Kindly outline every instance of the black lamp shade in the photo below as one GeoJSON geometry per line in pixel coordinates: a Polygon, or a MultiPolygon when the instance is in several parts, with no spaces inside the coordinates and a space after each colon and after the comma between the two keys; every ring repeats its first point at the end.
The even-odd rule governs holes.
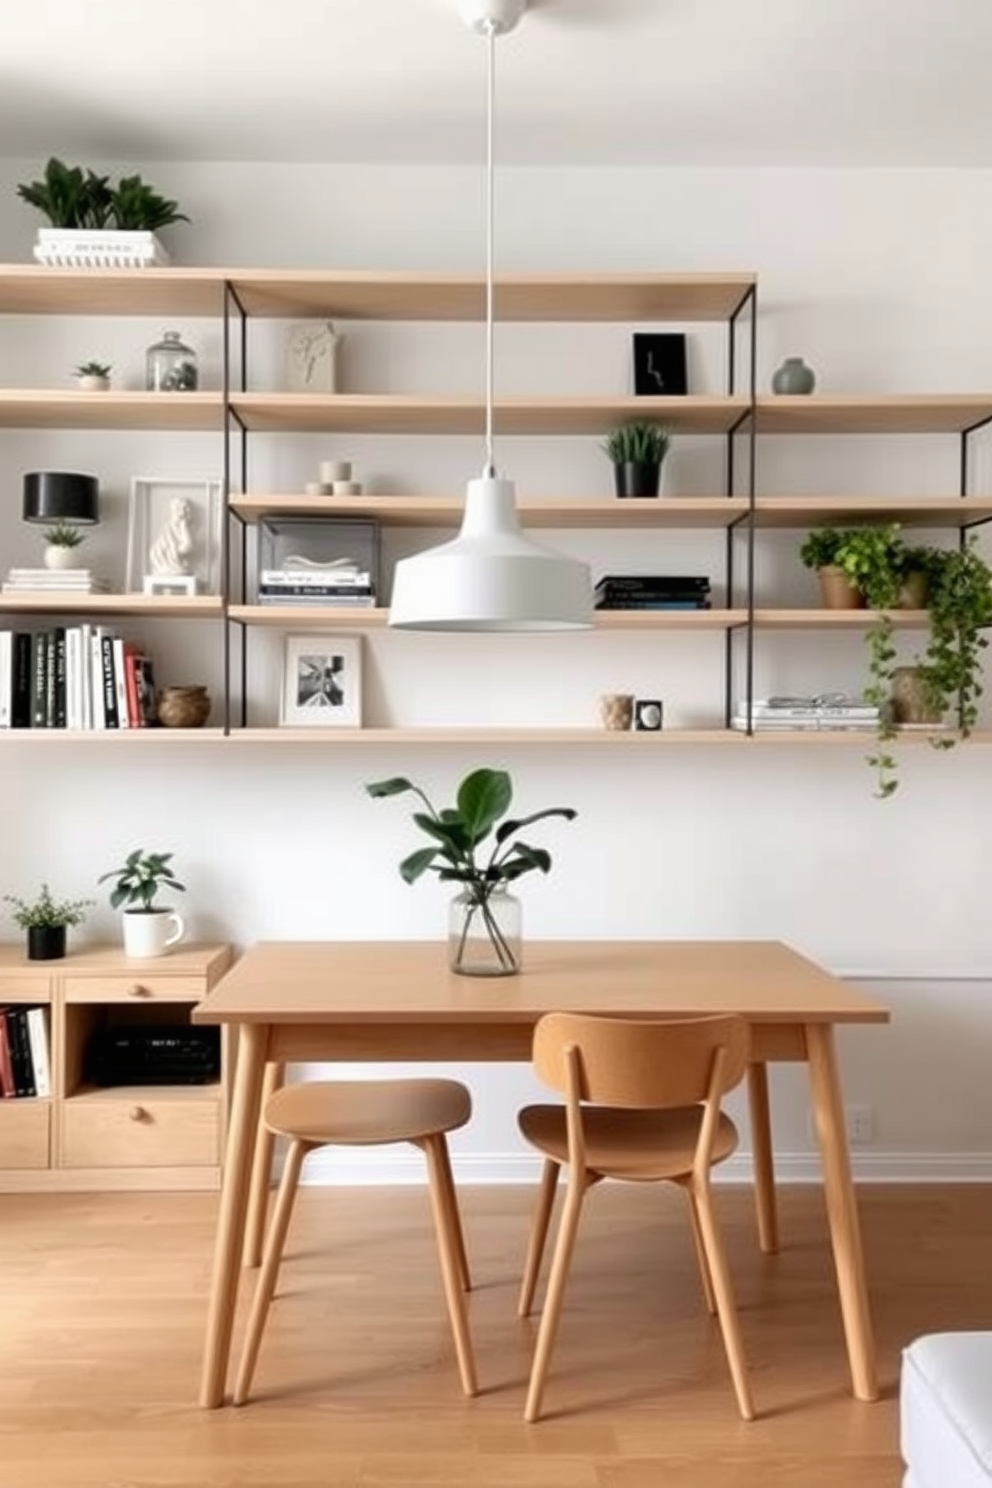
{"type": "Polygon", "coordinates": [[[23,490],[23,520],[36,523],[66,522],[84,524],[98,523],[98,479],[92,475],[69,472],[29,472],[24,475],[23,490]]]}

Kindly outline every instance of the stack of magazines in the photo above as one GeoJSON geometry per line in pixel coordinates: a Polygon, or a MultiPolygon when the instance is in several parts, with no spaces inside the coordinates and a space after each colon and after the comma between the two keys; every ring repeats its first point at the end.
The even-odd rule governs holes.
{"type": "Polygon", "coordinates": [[[595,587],[595,609],[600,610],[694,610],[709,609],[711,604],[709,577],[700,575],[605,575],[598,580],[595,587]]]}
{"type": "Polygon", "coordinates": [[[285,559],[282,568],[264,568],[259,572],[258,599],[261,605],[326,605],[336,607],[374,607],[375,591],[370,571],[345,558],[324,563],[294,555],[285,559]]]}
{"type": "Polygon", "coordinates": [[[57,569],[39,568],[12,568],[0,586],[2,593],[64,593],[68,592],[90,594],[110,592],[108,582],[93,576],[91,570],[84,568],[57,569]]]}
{"type": "MultiPolygon", "coordinates": [[[[850,730],[872,732],[878,727],[880,713],[877,706],[867,703],[863,698],[840,692],[832,692],[813,696],[774,696],[752,700],[750,713],[751,725],[755,732],[782,730],[850,730]]],[[[748,726],[748,711],[746,699],[741,699],[730,723],[733,729],[746,730],[748,726]]]]}

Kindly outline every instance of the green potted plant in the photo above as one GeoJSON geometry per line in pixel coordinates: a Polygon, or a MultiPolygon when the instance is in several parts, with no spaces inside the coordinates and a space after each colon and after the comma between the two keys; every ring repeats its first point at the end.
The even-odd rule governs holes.
{"type": "Polygon", "coordinates": [[[51,569],[64,569],[75,565],[75,551],[85,540],[85,536],[70,523],[59,521],[45,527],[44,538],[46,545],[44,558],[45,566],[51,569]]]}
{"type": "Polygon", "coordinates": [[[12,916],[16,924],[27,932],[27,958],[33,960],[63,959],[66,951],[66,929],[84,923],[87,909],[95,902],[89,899],[59,901],[53,898],[47,883],[43,883],[36,899],[28,901],[16,895],[6,894],[3,899],[14,907],[12,916]]]}
{"type": "MultiPolygon", "coordinates": [[[[927,600],[929,635],[923,656],[918,659],[926,700],[938,718],[956,707],[958,729],[966,738],[978,722],[978,700],[982,694],[982,653],[989,643],[984,631],[992,624],[992,570],[977,550],[977,539],[973,535],[958,549],[928,549],[928,588],[927,600]]],[[[950,737],[934,741],[947,747],[955,741],[950,737]]]]}
{"type": "Polygon", "coordinates": [[[74,369],[74,375],[76,379],[78,388],[82,391],[92,392],[109,390],[112,365],[91,360],[80,364],[74,369]]]}
{"type": "Polygon", "coordinates": [[[17,195],[44,215],[52,226],[40,229],[34,255],[38,261],[64,267],[139,267],[169,261],[155,235],[159,229],[176,222],[189,220],[174,201],[162,197],[138,175],[122,178],[112,186],[108,177],[49,158],[42,179],[17,185],[17,195]]]}
{"type": "Polygon", "coordinates": [[[662,469],[670,443],[670,435],[657,424],[647,421],[636,421],[614,428],[601,446],[614,466],[616,496],[621,498],[636,497],[657,497],[659,493],[662,469]]]}
{"type": "Polygon", "coordinates": [[[122,867],[101,875],[97,882],[116,881],[110,895],[111,907],[122,909],[125,954],[131,959],[144,959],[162,955],[185,935],[185,922],[172,908],[156,903],[157,896],[164,888],[184,892],[186,887],[177,880],[171,866],[173,853],[157,853],[136,849],[128,855],[122,867]]]}
{"type": "Polygon", "coordinates": [[[457,787],[456,804],[438,811],[423,790],[404,777],[394,777],[365,785],[373,799],[413,792],[426,808],[413,813],[413,821],[431,840],[430,845],[417,850],[402,860],[398,871],[409,885],[430,870],[442,881],[462,885],[450,910],[449,939],[450,965],[455,972],[467,975],[505,976],[520,971],[520,904],[507,890],[508,885],[530,871],[549,872],[552,861],[549,852],[519,840],[518,833],[544,818],[559,817],[572,821],[577,813],[572,808],[548,808],[521,818],[507,819],[513,793],[510,775],[505,771],[481,767],[465,776],[457,787]]]}

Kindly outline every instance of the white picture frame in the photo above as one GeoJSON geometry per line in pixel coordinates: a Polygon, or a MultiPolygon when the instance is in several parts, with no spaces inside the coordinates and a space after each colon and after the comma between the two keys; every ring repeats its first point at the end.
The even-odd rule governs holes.
{"type": "Polygon", "coordinates": [[[192,479],[164,476],[132,477],[128,516],[126,588],[129,593],[189,593],[218,596],[221,592],[223,489],[220,479],[192,479]],[[162,538],[179,503],[185,503],[184,540],[178,546],[177,566],[174,572],[163,572],[153,563],[153,550],[162,538]],[[177,581],[169,588],[149,585],[148,580],[177,581]]]}
{"type": "Polygon", "coordinates": [[[324,634],[310,635],[292,635],[285,636],[279,722],[281,726],[340,727],[360,727],[362,722],[362,662],[361,637],[343,637],[324,634]]]}

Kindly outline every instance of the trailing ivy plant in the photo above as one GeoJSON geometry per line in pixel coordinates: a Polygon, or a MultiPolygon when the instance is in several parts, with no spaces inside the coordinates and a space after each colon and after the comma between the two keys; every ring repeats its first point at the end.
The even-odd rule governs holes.
{"type": "MultiPolygon", "coordinates": [[[[945,713],[956,705],[958,726],[963,737],[967,737],[978,722],[978,701],[982,695],[982,652],[989,646],[984,630],[992,624],[992,571],[977,549],[977,540],[973,535],[958,549],[930,549],[928,568],[929,638],[920,665],[928,703],[936,712],[945,713]]],[[[933,741],[945,749],[953,744],[953,738],[938,738],[933,741]]]]}
{"type": "Polygon", "coordinates": [[[800,558],[808,568],[839,567],[876,614],[864,633],[868,662],[868,680],[862,692],[866,701],[878,708],[877,747],[867,760],[878,776],[876,794],[884,800],[897,790],[896,761],[889,745],[896,736],[891,714],[890,699],[893,668],[897,655],[889,611],[899,605],[904,581],[906,549],[900,537],[898,523],[850,528],[824,528],[811,531],[800,548],[800,558]]]}

